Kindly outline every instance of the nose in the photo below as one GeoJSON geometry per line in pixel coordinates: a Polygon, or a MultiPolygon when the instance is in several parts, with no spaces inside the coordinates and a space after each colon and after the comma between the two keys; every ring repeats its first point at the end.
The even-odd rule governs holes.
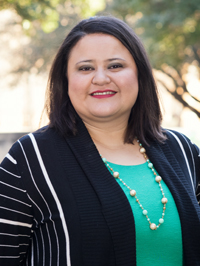
{"type": "Polygon", "coordinates": [[[110,77],[107,75],[106,70],[100,69],[96,70],[96,71],[92,80],[92,83],[100,86],[110,83],[110,77]]]}

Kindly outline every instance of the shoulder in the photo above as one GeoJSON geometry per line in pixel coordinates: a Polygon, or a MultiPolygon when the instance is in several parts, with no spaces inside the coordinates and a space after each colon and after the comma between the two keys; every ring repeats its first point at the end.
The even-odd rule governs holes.
{"type": "Polygon", "coordinates": [[[188,154],[192,153],[195,157],[199,157],[200,160],[200,151],[199,147],[195,144],[186,136],[184,134],[174,130],[165,129],[165,135],[167,136],[167,140],[166,141],[169,145],[173,147],[173,150],[181,150],[181,152],[186,152],[184,153],[188,154]]]}
{"type": "Polygon", "coordinates": [[[194,180],[194,184],[197,185],[200,180],[200,151],[199,147],[192,142],[188,137],[181,133],[173,130],[165,130],[165,133],[167,137],[166,143],[167,145],[170,149],[177,161],[179,161],[181,167],[188,170],[194,177],[193,180],[194,180]]]}
{"type": "Polygon", "coordinates": [[[29,154],[34,153],[35,153],[38,148],[42,153],[47,152],[49,153],[54,150],[56,145],[55,143],[57,139],[63,139],[63,138],[60,134],[56,132],[56,130],[47,126],[41,128],[34,132],[25,135],[18,139],[12,146],[9,152],[10,153],[15,154],[16,157],[20,157],[22,154],[24,158],[25,153],[29,154]]]}

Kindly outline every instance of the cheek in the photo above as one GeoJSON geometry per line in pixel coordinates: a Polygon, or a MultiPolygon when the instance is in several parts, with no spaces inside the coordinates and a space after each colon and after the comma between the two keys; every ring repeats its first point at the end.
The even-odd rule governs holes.
{"type": "Polygon", "coordinates": [[[68,78],[68,93],[70,98],[77,94],[78,95],[79,95],[81,91],[81,87],[80,84],[81,84],[78,78],[75,77],[77,76],[70,76],[72,77],[68,78]]]}
{"type": "Polygon", "coordinates": [[[129,72],[127,73],[125,74],[127,75],[124,75],[120,77],[119,77],[118,81],[119,87],[123,88],[125,94],[126,93],[130,93],[134,94],[138,93],[138,80],[137,73],[129,72]]]}
{"type": "Polygon", "coordinates": [[[89,88],[90,82],[90,78],[88,76],[84,75],[75,74],[70,76],[69,75],[68,81],[68,85],[69,89],[73,90],[74,92],[76,91],[80,93],[83,92],[81,93],[87,92],[85,91],[89,88]]]}

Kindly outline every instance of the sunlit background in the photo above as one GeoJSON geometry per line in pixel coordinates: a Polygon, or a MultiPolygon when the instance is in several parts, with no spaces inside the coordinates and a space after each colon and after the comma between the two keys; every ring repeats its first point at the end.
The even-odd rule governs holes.
{"type": "Polygon", "coordinates": [[[143,41],[153,67],[160,94],[163,117],[163,127],[176,129],[184,133],[200,146],[200,2],[193,0],[190,5],[188,0],[167,1],[163,0],[127,0],[123,1],[105,0],[87,0],[61,1],[57,0],[41,1],[33,1],[27,0],[11,1],[3,0],[0,13],[0,162],[12,141],[27,132],[31,132],[48,123],[46,116],[41,117],[44,104],[46,86],[50,67],[55,54],[62,41],[71,28],[81,19],[96,15],[113,15],[126,21],[135,31],[143,41]],[[13,138],[8,137],[13,134],[13,138]]]}

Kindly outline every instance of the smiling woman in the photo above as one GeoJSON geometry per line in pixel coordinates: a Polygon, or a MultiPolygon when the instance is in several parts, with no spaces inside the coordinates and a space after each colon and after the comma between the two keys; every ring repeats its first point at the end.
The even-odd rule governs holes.
{"type": "Polygon", "coordinates": [[[50,122],[47,126],[18,140],[12,147],[0,166],[0,265],[75,266],[86,265],[105,266],[158,266],[162,265],[173,266],[198,266],[200,261],[199,245],[200,233],[200,210],[197,199],[200,176],[200,149],[182,134],[161,128],[161,114],[156,87],[149,62],[142,44],[132,29],[122,21],[112,17],[97,17],[83,20],[74,27],[65,39],[54,60],[50,73],[48,86],[46,107],[50,122]]]}
{"type": "Polygon", "coordinates": [[[83,121],[89,125],[91,121],[100,122],[98,121],[108,122],[112,124],[125,122],[127,125],[131,110],[136,101],[138,93],[138,87],[137,68],[134,59],[130,53],[119,40],[112,36],[105,34],[90,34],[82,38],[74,47],[71,51],[68,63],[67,71],[68,83],[68,93],[72,104],[76,111],[83,121]],[[99,48],[97,44],[101,44],[99,48]]]}
{"type": "Polygon", "coordinates": [[[68,94],[69,82],[69,75],[66,76],[69,66],[69,61],[72,54],[76,47],[79,54],[79,59],[77,55],[76,68],[78,77],[78,73],[83,72],[87,75],[89,70],[90,76],[94,73],[94,61],[100,58],[99,54],[103,55],[105,65],[107,61],[107,72],[101,70],[104,68],[101,61],[101,68],[98,61],[98,71],[94,77],[93,84],[98,79],[108,79],[102,83],[109,81],[109,76],[104,73],[115,73],[119,81],[125,83],[124,79],[129,81],[134,78],[130,75],[128,78],[125,74],[120,77],[120,73],[127,73],[130,68],[124,60],[116,52],[114,46],[123,54],[132,58],[132,71],[135,66],[135,75],[137,71],[137,79],[139,91],[137,99],[135,103],[132,107],[125,133],[124,140],[128,143],[132,143],[136,135],[142,141],[147,144],[148,139],[155,138],[161,142],[166,138],[163,133],[160,125],[162,117],[157,94],[157,88],[152,74],[152,70],[150,64],[143,46],[137,35],[123,22],[114,18],[108,17],[101,17],[101,23],[99,23],[100,18],[95,18],[84,20],[71,30],[59,50],[52,67],[49,80],[48,95],[49,97],[46,103],[47,112],[50,119],[50,126],[57,128],[64,135],[68,135],[76,133],[76,124],[77,110],[75,111],[68,94]],[[119,66],[125,71],[118,71],[119,66]],[[86,44],[86,40],[90,40],[90,42],[86,44]],[[87,51],[87,56],[83,54],[87,51]],[[107,50],[112,53],[109,55],[107,50]]]}

